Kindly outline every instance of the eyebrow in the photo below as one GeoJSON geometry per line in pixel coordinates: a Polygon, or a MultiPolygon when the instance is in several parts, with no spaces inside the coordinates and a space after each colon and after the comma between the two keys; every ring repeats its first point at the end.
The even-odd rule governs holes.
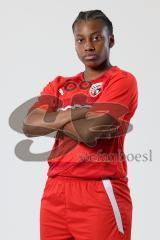
{"type": "MultiPolygon", "coordinates": [[[[101,33],[101,31],[98,31],[91,33],[91,35],[98,33],[101,33]]],[[[84,36],[81,34],[76,34],[76,36],[84,36]]]]}

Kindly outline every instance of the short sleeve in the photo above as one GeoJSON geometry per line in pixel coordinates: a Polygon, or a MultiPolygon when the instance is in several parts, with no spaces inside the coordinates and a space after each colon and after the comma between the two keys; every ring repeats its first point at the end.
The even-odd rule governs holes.
{"type": "Polygon", "coordinates": [[[108,112],[114,117],[127,116],[130,119],[133,115],[137,107],[138,103],[138,94],[137,83],[136,79],[132,74],[128,73],[123,76],[116,77],[112,79],[110,79],[109,83],[105,86],[102,92],[98,98],[97,97],[96,103],[103,103],[104,107],[102,107],[103,110],[105,107],[108,112]]]}
{"type": "Polygon", "coordinates": [[[38,108],[46,110],[51,112],[52,111],[56,111],[58,99],[57,98],[57,78],[59,77],[57,77],[51,81],[40,91],[40,95],[38,96],[36,101],[30,109],[29,112],[36,108],[38,108]]]}

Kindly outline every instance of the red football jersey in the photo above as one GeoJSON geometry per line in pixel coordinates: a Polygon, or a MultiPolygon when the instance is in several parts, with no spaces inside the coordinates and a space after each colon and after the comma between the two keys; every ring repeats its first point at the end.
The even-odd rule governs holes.
{"type": "Polygon", "coordinates": [[[128,129],[130,120],[134,114],[138,104],[138,91],[136,78],[130,73],[121,69],[117,66],[113,66],[107,70],[99,77],[90,81],[84,81],[83,76],[83,71],[74,76],[68,77],[58,76],[47,84],[42,91],[39,99],[45,95],[48,95],[48,99],[46,101],[46,96],[44,101],[39,101],[39,108],[47,109],[53,111],[63,111],[69,108],[71,108],[97,105],[102,106],[103,109],[114,117],[119,119],[120,123],[119,133],[116,137],[96,139],[96,145],[90,146],[82,142],[76,141],[65,135],[62,139],[58,137],[61,132],[57,132],[56,139],[48,159],[49,168],[48,172],[48,176],[55,176],[57,175],[90,178],[118,178],[127,176],[127,163],[123,148],[124,144],[124,140],[126,133],[126,129],[128,129]]]}

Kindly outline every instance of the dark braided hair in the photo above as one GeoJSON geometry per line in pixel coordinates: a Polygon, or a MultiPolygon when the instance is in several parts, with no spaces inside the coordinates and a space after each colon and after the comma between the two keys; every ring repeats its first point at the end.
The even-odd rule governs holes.
{"type": "Polygon", "coordinates": [[[89,20],[94,20],[98,19],[102,20],[107,27],[109,32],[109,34],[113,34],[113,27],[112,23],[106,15],[100,10],[91,10],[89,11],[83,11],[79,12],[79,13],[76,19],[75,20],[72,25],[72,30],[74,33],[74,28],[76,23],[82,20],[86,21],[89,20]]]}

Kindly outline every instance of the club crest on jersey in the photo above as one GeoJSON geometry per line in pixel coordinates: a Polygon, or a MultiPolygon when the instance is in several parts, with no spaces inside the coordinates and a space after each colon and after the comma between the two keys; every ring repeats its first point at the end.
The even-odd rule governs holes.
{"type": "Polygon", "coordinates": [[[99,82],[99,83],[92,84],[89,90],[89,94],[93,97],[97,96],[100,92],[101,91],[102,83],[103,82],[99,82]]]}

